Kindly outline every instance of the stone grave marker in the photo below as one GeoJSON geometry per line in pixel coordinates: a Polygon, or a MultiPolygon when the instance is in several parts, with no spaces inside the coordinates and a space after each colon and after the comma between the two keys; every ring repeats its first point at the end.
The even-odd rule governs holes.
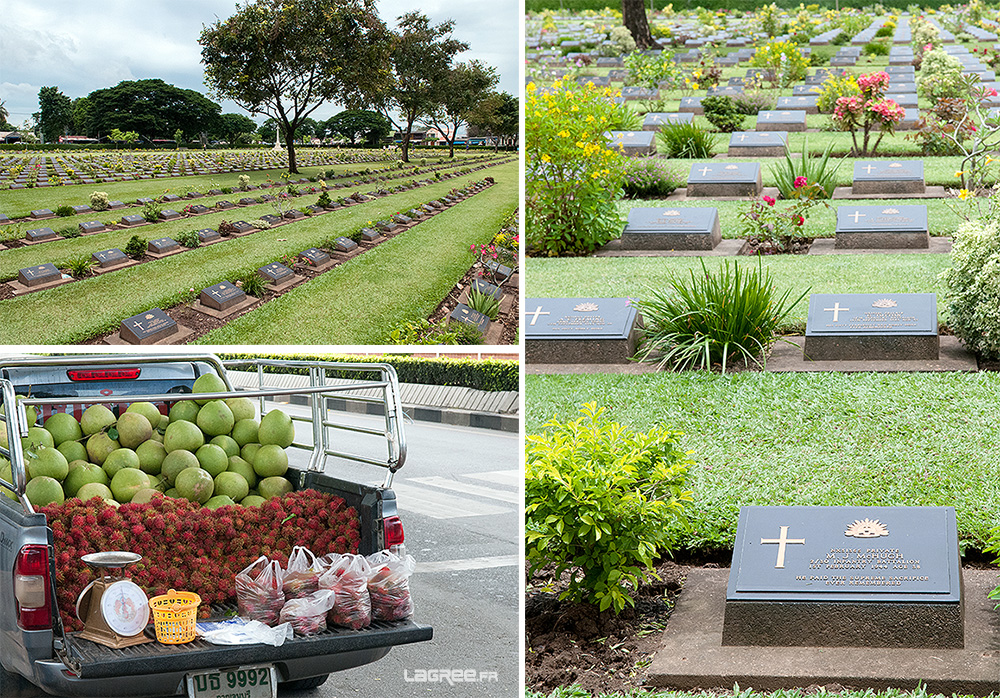
{"type": "Polygon", "coordinates": [[[182,198],[180,196],[173,194],[165,194],[162,198],[162,202],[173,202],[178,201],[182,198]]]}
{"type": "Polygon", "coordinates": [[[964,648],[962,579],[955,511],[950,507],[811,506],[741,506],[726,595],[722,645],[782,646],[930,648],[964,648]]]}
{"type": "Polygon", "coordinates": [[[301,211],[296,209],[292,209],[284,213],[283,218],[289,220],[297,220],[305,217],[305,214],[301,211]]]}
{"type": "Polygon", "coordinates": [[[254,227],[249,222],[240,220],[232,222],[231,225],[237,229],[237,233],[242,234],[254,231],[254,227]]]}
{"type": "Polygon", "coordinates": [[[282,218],[272,214],[266,214],[262,216],[261,215],[260,220],[270,224],[272,227],[282,222],[282,218]]]}
{"type": "Polygon", "coordinates": [[[286,266],[280,263],[272,263],[258,269],[259,275],[271,284],[275,286],[279,286],[291,280],[294,275],[292,270],[286,266]]]}
{"type": "Polygon", "coordinates": [[[109,201],[109,209],[113,210],[120,209],[126,207],[125,203],[119,200],[109,201]]]}
{"type": "Polygon", "coordinates": [[[475,277],[470,288],[484,295],[489,296],[498,301],[502,299],[503,293],[500,288],[480,277],[475,277]]]}
{"type": "Polygon", "coordinates": [[[218,311],[223,311],[240,304],[247,300],[247,295],[242,289],[227,281],[223,281],[200,291],[199,298],[199,302],[208,308],[218,311]]]}
{"type": "Polygon", "coordinates": [[[885,98],[893,100],[900,106],[906,108],[916,108],[918,105],[918,96],[914,93],[886,93],[885,98]]]}
{"type": "Polygon", "coordinates": [[[500,263],[496,260],[486,260],[483,264],[484,268],[491,272],[498,281],[502,282],[508,279],[513,273],[513,269],[500,263]]]}
{"type": "Polygon", "coordinates": [[[706,196],[710,197],[727,196],[739,197],[760,195],[762,188],[761,168],[759,163],[693,163],[688,177],[687,196],[706,196]]]}
{"type": "Polygon", "coordinates": [[[210,212],[212,210],[207,207],[198,203],[197,205],[191,206],[188,210],[190,214],[195,215],[202,215],[210,212]]]}
{"type": "Polygon", "coordinates": [[[159,212],[159,219],[164,220],[172,220],[181,218],[181,213],[171,209],[165,209],[159,212]]]}
{"type": "Polygon", "coordinates": [[[840,205],[837,210],[837,219],[835,249],[925,249],[929,247],[929,233],[926,205],[906,205],[862,206],[840,205]]]}
{"type": "Polygon", "coordinates": [[[89,222],[80,223],[78,226],[82,234],[91,234],[98,233],[108,230],[107,226],[102,221],[87,221],[89,222]]]}
{"type": "Polygon", "coordinates": [[[234,208],[234,204],[227,200],[223,200],[216,202],[215,207],[218,209],[222,209],[224,210],[234,208]]]}
{"type": "Polygon", "coordinates": [[[30,243],[45,242],[57,239],[59,237],[53,229],[46,227],[42,228],[28,230],[25,234],[26,241],[30,243]]]}
{"type": "Polygon", "coordinates": [[[597,87],[610,87],[611,81],[609,76],[579,76],[577,79],[577,83],[583,87],[589,83],[597,87]]]}
{"type": "Polygon", "coordinates": [[[71,207],[76,215],[93,212],[92,211],[91,207],[87,205],[75,205],[71,207]]]}
{"type": "Polygon", "coordinates": [[[779,157],[784,156],[787,143],[787,131],[748,131],[746,132],[735,132],[731,134],[727,152],[728,157],[779,157]]]}
{"type": "Polygon", "coordinates": [[[805,360],[820,361],[892,360],[937,360],[939,356],[939,343],[936,294],[811,294],[809,303],[804,350],[805,360]]]}
{"type": "Polygon", "coordinates": [[[683,123],[692,123],[694,114],[689,112],[683,113],[658,113],[652,112],[645,115],[643,123],[642,130],[647,131],[658,131],[665,125],[683,123]]]}
{"type": "Polygon", "coordinates": [[[248,206],[255,205],[259,202],[252,198],[244,197],[239,200],[238,203],[241,206],[248,206]]]}
{"type": "Polygon", "coordinates": [[[33,219],[38,220],[42,219],[55,218],[55,213],[48,209],[40,209],[31,211],[30,216],[33,219]]]}
{"type": "Polygon", "coordinates": [[[331,257],[324,251],[313,247],[299,253],[299,257],[312,267],[319,268],[326,266],[331,262],[331,257]]]}
{"type": "Polygon", "coordinates": [[[51,263],[46,263],[40,265],[19,269],[18,274],[18,281],[26,287],[31,288],[51,283],[60,280],[62,276],[61,272],[51,263]]]}
{"type": "Polygon", "coordinates": [[[806,128],[806,112],[802,110],[762,110],[758,113],[755,127],[757,131],[771,131],[804,132],[806,128]]]}
{"type": "Polygon", "coordinates": [[[370,228],[365,227],[361,229],[361,234],[363,240],[371,242],[376,240],[381,237],[381,233],[377,230],[370,228]]]}
{"type": "Polygon", "coordinates": [[[720,221],[717,208],[683,208],[644,207],[630,209],[628,220],[621,237],[621,247],[625,250],[712,250],[721,240],[720,221]]]}
{"type": "Polygon", "coordinates": [[[786,96],[777,98],[776,110],[799,110],[804,111],[808,114],[815,114],[819,113],[817,104],[818,100],[818,95],[812,95],[786,96]]]}
{"type": "Polygon", "coordinates": [[[637,309],[630,299],[620,298],[527,298],[524,304],[525,346],[525,358],[528,363],[541,364],[561,364],[626,363],[634,355],[638,345],[641,322],[637,309]]]}
{"type": "Polygon", "coordinates": [[[349,252],[357,248],[358,244],[349,238],[342,236],[335,239],[335,249],[339,252],[349,252]]]}
{"type": "Polygon", "coordinates": [[[640,86],[627,86],[622,88],[621,95],[626,101],[641,100],[655,100],[659,99],[659,90],[640,86]]]}
{"type": "Polygon", "coordinates": [[[806,84],[807,85],[797,85],[792,87],[792,96],[818,96],[818,86],[806,84]]]}
{"type": "Polygon", "coordinates": [[[132,214],[125,216],[121,219],[120,223],[128,227],[146,224],[145,218],[141,215],[137,214],[132,214]]]}
{"type": "Polygon", "coordinates": [[[207,228],[196,231],[196,233],[201,243],[209,243],[221,239],[221,235],[214,229],[207,228]]]}
{"type": "Polygon", "coordinates": [[[391,217],[393,221],[400,225],[407,225],[413,222],[413,219],[405,215],[401,214],[396,214],[391,217]]]}
{"type": "Polygon", "coordinates": [[[489,317],[475,310],[464,304],[459,303],[453,311],[449,315],[449,321],[456,321],[476,327],[481,333],[485,334],[490,322],[489,317]]]}
{"type": "Polygon", "coordinates": [[[147,197],[141,197],[143,198],[138,198],[136,202],[141,205],[151,204],[155,203],[155,199],[147,197]]]}
{"type": "Polygon", "coordinates": [[[155,343],[178,332],[178,324],[161,309],[155,308],[123,320],[120,327],[120,336],[123,341],[129,344],[143,345],[155,343]]]}
{"type": "Polygon", "coordinates": [[[684,113],[691,113],[695,115],[704,115],[704,110],[701,104],[701,97],[683,97],[680,102],[678,111],[684,113]]]}
{"type": "Polygon", "coordinates": [[[873,161],[855,161],[854,168],[852,194],[886,194],[925,193],[924,172],[924,164],[922,160],[891,161],[875,160],[873,161]]]}
{"type": "Polygon", "coordinates": [[[92,253],[92,259],[100,268],[106,268],[120,265],[126,263],[129,259],[119,248],[112,248],[110,249],[92,253]]]}
{"type": "Polygon", "coordinates": [[[148,241],[147,251],[151,254],[165,254],[180,249],[180,246],[178,242],[169,237],[164,237],[148,241]]]}

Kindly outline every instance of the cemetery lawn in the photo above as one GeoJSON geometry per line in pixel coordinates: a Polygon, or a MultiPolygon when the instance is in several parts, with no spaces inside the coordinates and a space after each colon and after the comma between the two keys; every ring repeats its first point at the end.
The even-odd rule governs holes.
{"type": "MultiPolygon", "coordinates": [[[[684,548],[700,552],[732,549],[740,505],[872,505],[955,506],[961,547],[982,550],[996,521],[996,504],[1000,499],[996,446],[1000,439],[996,408],[1000,398],[1000,374],[991,372],[926,374],[824,373],[779,374],[752,372],[724,375],[702,372],[675,373],[526,376],[526,434],[539,433],[548,419],[575,420],[580,403],[595,400],[608,410],[608,417],[642,432],[659,423],[683,431],[682,447],[692,451],[695,463],[688,477],[695,501],[687,507],[689,526],[682,534],[684,548]]],[[[545,275],[532,269],[531,278],[545,275]]]]}
{"type": "MultiPolygon", "coordinates": [[[[201,289],[275,261],[285,255],[294,255],[331,237],[354,231],[372,222],[445,194],[452,189],[496,173],[492,168],[454,179],[389,196],[274,229],[186,251],[180,254],[0,302],[0,344],[74,344],[116,329],[122,319],[154,307],[166,308],[178,303],[193,300],[201,289]]],[[[216,225],[221,220],[249,220],[274,210],[265,204],[146,227],[0,251],[0,278],[13,278],[29,253],[37,263],[65,258],[56,246],[66,245],[75,252],[78,245],[88,253],[122,244],[135,234],[151,239],[216,225]]],[[[380,293],[398,296],[408,295],[411,279],[406,276],[381,279],[380,293]]],[[[514,180],[508,211],[514,207],[516,196],[516,162],[498,170],[503,178],[514,180]]],[[[471,213],[489,193],[483,192],[461,203],[456,209],[471,213]]],[[[442,282],[448,289],[473,262],[468,242],[464,247],[466,268],[442,282]]],[[[484,242],[497,230],[478,230],[476,240],[484,242]]],[[[302,335],[274,335],[270,342],[288,343],[289,338],[302,335]]],[[[323,300],[329,310],[342,298],[328,296],[323,300]]],[[[431,260],[440,259],[438,254],[420,251],[431,260]]],[[[446,244],[452,230],[438,235],[446,244]]],[[[463,214],[457,215],[456,227],[462,228],[463,214]]],[[[335,343],[337,338],[329,336],[321,343],[335,343]]],[[[381,318],[382,323],[393,323],[396,318],[381,318]]],[[[295,333],[305,331],[303,326],[296,326],[295,333]]],[[[419,230],[418,226],[401,237],[419,230]]]]}
{"type": "MultiPolygon", "coordinates": [[[[497,179],[496,184],[456,206],[441,213],[304,285],[202,337],[198,344],[274,343],[277,338],[294,337],[296,344],[388,344],[390,330],[400,321],[427,317],[474,262],[470,245],[487,243],[501,226],[504,218],[518,207],[518,164],[514,162],[477,173],[478,178],[488,175],[497,179]]],[[[406,193],[424,202],[430,197],[418,190],[406,193]]]]}
{"type": "MultiPolygon", "coordinates": [[[[763,257],[763,267],[771,273],[779,292],[790,289],[793,300],[809,288],[811,293],[937,293],[939,317],[946,318],[945,288],[937,275],[951,266],[950,256],[943,254],[879,254],[875,255],[787,255],[763,257]]],[[[737,262],[742,266],[756,266],[757,260],[751,257],[723,258],[715,257],[597,257],[593,258],[531,258],[526,276],[526,298],[588,297],[630,297],[642,299],[649,289],[664,289],[671,276],[688,277],[689,271],[700,272],[702,260],[709,272],[726,262],[737,262]]],[[[790,314],[783,329],[802,333],[809,305],[804,298],[790,314]]]]}

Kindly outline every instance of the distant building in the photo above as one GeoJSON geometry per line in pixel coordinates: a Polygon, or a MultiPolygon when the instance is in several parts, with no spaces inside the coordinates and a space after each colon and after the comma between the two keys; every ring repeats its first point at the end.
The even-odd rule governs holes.
{"type": "Polygon", "coordinates": [[[22,140],[19,131],[0,131],[0,141],[7,144],[20,142],[22,140]]]}
{"type": "Polygon", "coordinates": [[[94,144],[99,143],[99,139],[83,136],[60,136],[58,140],[59,144],[94,144]]]}

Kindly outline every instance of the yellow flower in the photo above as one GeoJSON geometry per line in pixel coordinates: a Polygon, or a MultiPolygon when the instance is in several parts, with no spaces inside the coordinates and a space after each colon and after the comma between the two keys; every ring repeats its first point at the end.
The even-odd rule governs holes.
{"type": "Polygon", "coordinates": [[[956,171],[954,175],[956,179],[957,178],[961,178],[963,176],[964,172],[960,170],[958,171],[956,171]]]}
{"type": "Polygon", "coordinates": [[[985,161],[985,165],[989,165],[993,160],[993,158],[989,156],[988,155],[985,161]]]}
{"type": "Polygon", "coordinates": [[[693,90],[694,88],[695,90],[699,89],[699,86],[697,82],[691,84],[693,90]]]}
{"type": "Polygon", "coordinates": [[[961,200],[965,200],[970,194],[969,190],[965,189],[961,189],[958,196],[961,200]]]}
{"type": "Polygon", "coordinates": [[[544,153],[541,157],[541,161],[548,163],[551,159],[549,155],[545,154],[544,153]]]}
{"type": "Polygon", "coordinates": [[[570,137],[570,133],[564,129],[564,130],[560,131],[557,135],[562,138],[566,138],[570,137]]]}

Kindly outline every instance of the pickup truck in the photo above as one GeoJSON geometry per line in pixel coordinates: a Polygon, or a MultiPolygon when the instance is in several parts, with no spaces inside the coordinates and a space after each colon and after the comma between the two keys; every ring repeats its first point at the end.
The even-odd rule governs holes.
{"type": "MultiPolygon", "coordinates": [[[[64,696],[182,696],[212,698],[228,695],[275,698],[277,685],[233,688],[233,682],[250,668],[261,668],[285,687],[308,688],[321,685],[330,673],[370,663],[384,657],[394,645],[431,640],[433,629],[408,620],[390,622],[374,621],[370,627],[356,631],[332,626],[318,635],[291,639],[279,647],[265,645],[219,646],[198,639],[178,646],[154,642],[116,650],[87,640],[65,629],[57,608],[53,535],[44,514],[35,511],[25,494],[26,470],[19,437],[28,433],[26,405],[36,405],[39,421],[58,410],[80,415],[87,406],[101,403],[118,412],[134,401],[150,401],[166,409],[178,400],[193,399],[192,386],[197,376],[213,371],[224,380],[228,392],[196,397],[214,399],[233,396],[226,366],[256,370],[262,387],[266,371],[298,370],[309,374],[309,387],[242,391],[239,395],[259,399],[262,414],[265,398],[302,394],[308,395],[311,418],[293,418],[310,424],[312,443],[292,443],[307,466],[291,467],[286,475],[297,489],[310,488],[338,495],[357,510],[361,522],[359,553],[368,554],[403,543],[403,531],[391,486],[393,474],[405,463],[406,450],[397,376],[391,365],[252,360],[222,363],[215,355],[121,354],[0,358],[1,428],[6,430],[9,449],[0,448],[0,454],[11,462],[11,483],[0,477],[0,512],[0,697],[44,692],[64,696]],[[336,422],[326,408],[329,397],[382,402],[385,416],[384,430],[336,422]],[[385,453],[349,453],[331,448],[339,429],[362,433],[385,446],[385,453]],[[359,464],[380,475],[381,483],[370,484],[340,479],[324,472],[330,459],[334,465],[348,462],[357,473],[359,464]]],[[[222,616],[233,607],[213,607],[213,616],[222,616]]]]}

